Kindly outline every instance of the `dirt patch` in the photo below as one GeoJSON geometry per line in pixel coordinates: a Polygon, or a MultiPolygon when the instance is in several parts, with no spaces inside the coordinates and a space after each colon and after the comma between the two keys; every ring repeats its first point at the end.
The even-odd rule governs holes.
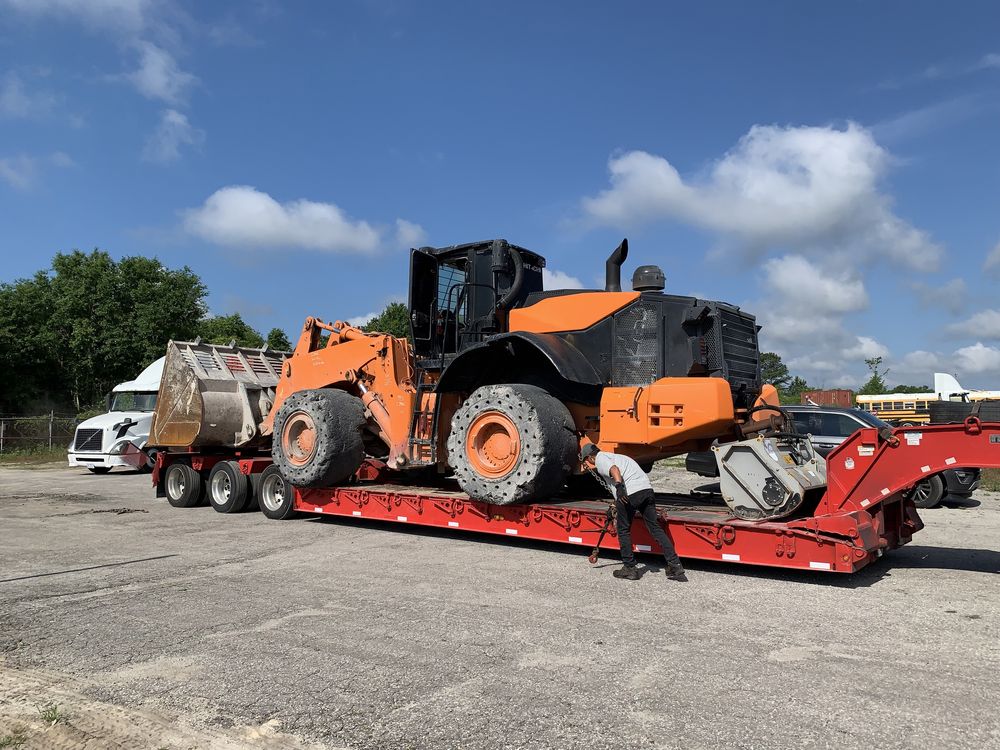
{"type": "Polygon", "coordinates": [[[223,731],[196,728],[188,725],[182,717],[151,710],[127,708],[88,698],[86,682],[62,673],[37,669],[12,669],[0,663],[0,747],[21,748],[25,750],[80,750],[94,748],[141,748],[179,750],[240,750],[245,748],[264,750],[310,750],[317,747],[282,733],[279,721],[273,720],[258,726],[236,726],[223,731]]]}

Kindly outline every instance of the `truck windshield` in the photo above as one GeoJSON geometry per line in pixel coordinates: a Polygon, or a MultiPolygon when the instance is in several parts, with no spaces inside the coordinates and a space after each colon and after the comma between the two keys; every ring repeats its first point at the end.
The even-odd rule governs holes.
{"type": "Polygon", "coordinates": [[[156,404],[157,396],[157,392],[132,392],[124,391],[114,393],[111,407],[111,411],[123,412],[127,411],[150,412],[154,410],[156,404]]]}

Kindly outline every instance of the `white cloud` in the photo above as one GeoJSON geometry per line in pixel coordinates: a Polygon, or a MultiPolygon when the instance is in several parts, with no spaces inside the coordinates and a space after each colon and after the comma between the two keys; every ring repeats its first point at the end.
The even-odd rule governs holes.
{"type": "Polygon", "coordinates": [[[1000,349],[986,346],[979,341],[975,344],[958,349],[954,354],[954,363],[960,373],[976,374],[988,372],[1000,375],[1000,349]]]}
{"type": "Polygon", "coordinates": [[[406,248],[412,248],[421,246],[427,241],[427,234],[423,227],[418,224],[402,219],[396,219],[396,244],[401,247],[406,248]]]}
{"type": "Polygon", "coordinates": [[[968,296],[968,289],[965,280],[957,277],[945,282],[926,283],[921,281],[911,283],[910,287],[915,293],[922,306],[932,309],[943,309],[953,314],[959,314],[965,307],[968,296]]]}
{"type": "Polygon", "coordinates": [[[889,350],[882,344],[873,338],[864,336],[857,336],[855,342],[841,351],[842,355],[845,359],[857,361],[880,357],[885,358],[889,356],[889,350]]]}
{"type": "Polygon", "coordinates": [[[362,327],[368,324],[376,317],[381,314],[382,310],[379,310],[357,315],[353,315],[344,319],[344,322],[356,327],[362,327]]]}
{"type": "Polygon", "coordinates": [[[216,244],[238,247],[283,248],[291,247],[349,253],[369,253],[378,250],[383,234],[366,221],[352,220],[335,204],[301,200],[280,203],[269,195],[250,186],[228,186],[213,193],[201,207],[183,212],[184,228],[191,233],[216,244]]]}
{"type": "Polygon", "coordinates": [[[983,56],[975,67],[978,69],[985,69],[1000,68],[1000,54],[994,53],[988,53],[983,56]]]}
{"type": "Polygon", "coordinates": [[[543,286],[545,290],[564,289],[582,289],[584,285],[579,279],[556,269],[543,268],[543,286]]]}
{"type": "Polygon", "coordinates": [[[948,326],[948,331],[953,334],[971,338],[993,340],[1000,340],[1000,310],[987,309],[976,313],[966,320],[948,326]]]}
{"type": "Polygon", "coordinates": [[[77,166],[75,160],[70,156],[64,152],[60,151],[54,151],[49,157],[50,163],[54,166],[62,168],[69,168],[77,166]]]}
{"type": "Polygon", "coordinates": [[[0,179],[16,189],[21,190],[29,190],[35,186],[43,169],[47,167],[53,167],[66,168],[75,166],[75,162],[65,153],[57,151],[47,156],[39,157],[22,154],[10,157],[0,158],[0,179]]]}
{"type": "Polygon", "coordinates": [[[40,92],[30,93],[26,91],[22,80],[16,72],[8,72],[0,85],[0,118],[16,119],[14,118],[35,119],[45,117],[51,113],[56,103],[56,97],[46,92],[40,92]]]}
{"type": "Polygon", "coordinates": [[[988,254],[984,263],[983,268],[985,271],[994,272],[1000,271],[1000,243],[998,243],[988,254]]]}
{"type": "Polygon", "coordinates": [[[138,41],[137,45],[140,56],[139,68],[126,76],[142,95],[148,98],[161,100],[169,104],[176,104],[184,99],[187,89],[199,80],[195,76],[181,70],[173,56],[167,51],[148,41],[138,41]]]}
{"type": "Polygon", "coordinates": [[[192,127],[186,115],[172,109],[168,109],[163,112],[159,125],[146,142],[142,154],[143,160],[159,163],[167,163],[175,161],[180,157],[181,146],[200,146],[204,141],[204,132],[196,128],[192,127]]]}
{"type": "Polygon", "coordinates": [[[867,308],[869,301],[863,281],[846,271],[832,273],[824,270],[815,263],[799,255],[789,255],[768,260],[764,264],[765,283],[774,299],[781,304],[810,310],[812,314],[821,316],[832,313],[845,313],[857,311],[867,308]]]}
{"type": "Polygon", "coordinates": [[[33,185],[37,176],[37,163],[35,159],[26,155],[19,155],[14,157],[0,158],[0,178],[16,189],[21,190],[29,190],[33,185]]]}
{"type": "Polygon", "coordinates": [[[152,4],[152,0],[0,0],[0,4],[24,15],[37,17],[48,16],[61,20],[78,21],[91,28],[124,31],[139,31],[146,25],[146,15],[152,4]]]}
{"type": "Polygon", "coordinates": [[[583,212],[595,223],[619,226],[666,219],[677,220],[714,231],[756,252],[772,248],[789,248],[808,253],[845,252],[862,261],[884,256],[913,269],[925,271],[936,269],[943,250],[926,235],[893,214],[889,197],[878,189],[892,159],[875,141],[870,131],[852,122],[843,130],[830,127],[795,127],[755,126],[702,176],[685,180],[667,159],[642,151],[630,151],[610,159],[611,188],[582,201],[583,212]]]}

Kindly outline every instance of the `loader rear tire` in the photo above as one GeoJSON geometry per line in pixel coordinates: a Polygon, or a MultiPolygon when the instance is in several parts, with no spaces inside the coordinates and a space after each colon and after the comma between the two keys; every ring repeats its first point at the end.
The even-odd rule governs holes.
{"type": "Polygon", "coordinates": [[[484,386],[474,391],[455,413],[448,441],[449,462],[462,489],[473,499],[501,505],[528,502],[556,495],[564,485],[576,460],[577,442],[572,416],[564,404],[538,386],[520,384],[484,386]]]}
{"type": "Polygon", "coordinates": [[[302,390],[287,398],[278,411],[274,424],[272,447],[272,459],[284,478],[296,487],[330,487],[347,480],[361,465],[365,456],[362,436],[366,421],[361,400],[344,391],[335,389],[302,390]]]}
{"type": "Polygon", "coordinates": [[[200,474],[187,464],[176,463],[168,466],[164,473],[163,484],[166,496],[170,505],[179,508],[188,508],[197,506],[202,503],[203,491],[203,482],[200,474]]]}
{"type": "Polygon", "coordinates": [[[250,491],[250,485],[249,478],[240,471],[239,463],[235,461],[221,461],[213,467],[208,479],[207,495],[212,508],[220,513],[238,513],[242,511],[247,503],[250,491]]]}

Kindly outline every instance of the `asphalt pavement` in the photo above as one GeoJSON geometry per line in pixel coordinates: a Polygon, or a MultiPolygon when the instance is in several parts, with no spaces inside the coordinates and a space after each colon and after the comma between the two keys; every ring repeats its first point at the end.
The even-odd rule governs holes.
{"type": "MultiPolygon", "coordinates": [[[[982,492],[972,501],[921,512],[927,526],[911,543],[853,577],[692,562],[687,585],[652,570],[636,583],[614,579],[611,559],[590,567],[585,550],[513,539],[493,539],[352,520],[269,521],[257,512],[224,516],[207,507],[181,510],[153,497],[148,475],[115,472],[102,477],[60,467],[0,470],[0,740],[16,736],[25,748],[587,748],[1000,748],[997,673],[1000,662],[1000,495],[982,492]]],[[[693,478],[677,469],[657,473],[661,488],[690,486],[693,478]]]]}

